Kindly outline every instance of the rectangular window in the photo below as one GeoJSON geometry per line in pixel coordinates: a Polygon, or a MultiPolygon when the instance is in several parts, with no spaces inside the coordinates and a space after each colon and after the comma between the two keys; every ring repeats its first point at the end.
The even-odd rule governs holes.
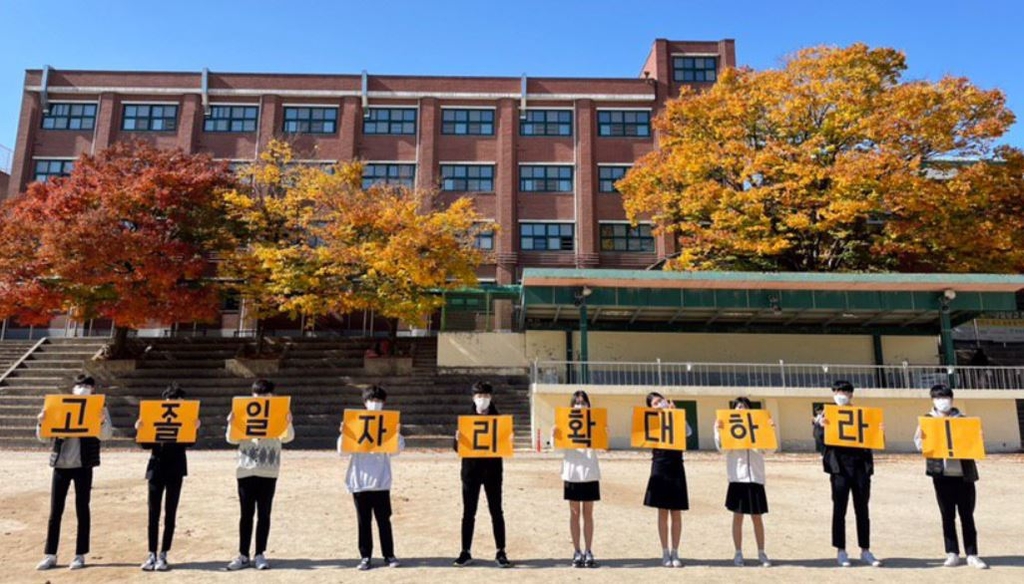
{"type": "Polygon", "coordinates": [[[204,132],[231,132],[235,133],[250,132],[255,132],[258,116],[258,108],[254,106],[211,106],[209,115],[204,119],[204,132]]]}
{"type": "Polygon", "coordinates": [[[442,124],[441,133],[445,135],[494,135],[494,125],[495,111],[487,109],[442,109],[442,124]]]}
{"type": "Polygon", "coordinates": [[[689,57],[683,56],[673,58],[673,79],[677,82],[714,82],[717,78],[717,57],[689,57]]]}
{"type": "Polygon", "coordinates": [[[549,165],[539,166],[521,165],[520,170],[520,192],[573,192],[573,166],[561,166],[549,165]]]}
{"type": "Polygon", "coordinates": [[[125,131],[163,131],[170,132],[176,130],[178,105],[140,104],[125,104],[122,111],[122,124],[121,129],[125,131]]]}
{"type": "Polygon", "coordinates": [[[441,186],[441,191],[460,192],[494,192],[494,165],[456,165],[442,164],[440,168],[442,181],[441,186]]]}
{"type": "Polygon", "coordinates": [[[485,251],[492,251],[494,248],[494,231],[485,231],[477,234],[475,240],[475,247],[480,250],[485,251]]]}
{"type": "Polygon", "coordinates": [[[97,104],[67,103],[51,103],[48,113],[44,114],[42,120],[42,128],[50,130],[92,130],[95,125],[95,119],[97,111],[97,104]]]}
{"type": "Polygon", "coordinates": [[[616,193],[620,192],[615,187],[615,183],[622,178],[629,170],[631,166],[598,166],[599,180],[599,192],[604,193],[616,193]]]}
{"type": "Polygon", "coordinates": [[[53,177],[62,177],[69,176],[73,169],[74,164],[74,160],[35,160],[34,169],[33,180],[37,182],[44,182],[53,177]]]}
{"type": "Polygon", "coordinates": [[[414,135],[416,131],[417,110],[410,108],[369,108],[364,118],[363,134],[384,135],[414,135]]]}
{"type": "Polygon", "coordinates": [[[604,137],[650,137],[650,111],[634,111],[626,110],[624,111],[598,111],[598,135],[604,137]]]}
{"type": "Polygon", "coordinates": [[[572,136],[572,120],[573,112],[565,110],[527,110],[524,117],[520,118],[520,136],[572,136]]]}
{"type": "Polygon", "coordinates": [[[288,133],[317,134],[335,134],[337,127],[338,108],[330,107],[306,107],[284,107],[284,119],[283,132],[288,133]]]}
{"type": "Polygon", "coordinates": [[[520,249],[524,251],[572,251],[574,247],[574,225],[567,223],[520,223],[520,249]]]}
{"type": "Polygon", "coordinates": [[[415,174],[416,164],[409,164],[368,163],[364,165],[362,184],[363,189],[367,189],[375,185],[380,185],[403,186],[409,188],[414,188],[415,174]]]}
{"type": "Polygon", "coordinates": [[[654,252],[654,239],[652,235],[652,227],[648,224],[641,224],[634,227],[628,224],[616,223],[601,223],[599,227],[600,237],[600,251],[621,252],[654,252]]]}

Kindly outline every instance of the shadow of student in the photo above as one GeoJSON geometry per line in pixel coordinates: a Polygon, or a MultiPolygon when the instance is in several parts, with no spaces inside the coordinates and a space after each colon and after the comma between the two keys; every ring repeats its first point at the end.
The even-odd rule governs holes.
{"type": "MultiPolygon", "coordinates": [[[[292,558],[270,558],[269,562],[272,569],[287,570],[305,570],[336,569],[350,567],[354,568],[358,562],[354,560],[346,562],[340,559],[314,559],[292,558]]],[[[227,571],[226,567],[230,561],[204,561],[200,562],[193,562],[171,563],[171,571],[227,571]]]]}

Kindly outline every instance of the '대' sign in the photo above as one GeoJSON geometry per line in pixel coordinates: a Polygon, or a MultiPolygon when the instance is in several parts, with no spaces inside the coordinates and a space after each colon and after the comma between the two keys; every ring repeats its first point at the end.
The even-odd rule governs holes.
{"type": "Polygon", "coordinates": [[[139,403],[139,417],[140,423],[136,437],[136,443],[196,443],[200,402],[195,400],[146,400],[139,403]]]}
{"type": "Polygon", "coordinates": [[[653,448],[675,450],[686,450],[687,433],[686,428],[686,409],[674,409],[634,407],[632,421],[631,444],[633,448],[653,448]]]}
{"type": "Polygon", "coordinates": [[[399,441],[398,426],[401,413],[394,411],[345,410],[343,416],[342,451],[352,453],[398,453],[399,441]]]}
{"type": "Polygon", "coordinates": [[[607,417],[607,408],[585,408],[557,407],[555,414],[554,449],[581,449],[586,448],[607,450],[608,446],[607,417]]]}
{"type": "Polygon", "coordinates": [[[279,438],[286,433],[288,426],[288,417],[290,409],[290,397],[283,396],[279,397],[234,397],[232,404],[232,417],[230,436],[232,440],[279,438]]]}
{"type": "Polygon", "coordinates": [[[719,432],[722,450],[746,450],[753,449],[772,450],[778,447],[775,429],[772,424],[770,414],[767,410],[749,409],[740,410],[736,409],[716,410],[716,420],[723,423],[723,427],[719,432]]]}
{"type": "Polygon", "coordinates": [[[919,418],[919,425],[923,434],[922,453],[927,458],[958,459],[967,459],[980,460],[985,458],[985,451],[982,436],[982,429],[980,417],[966,417],[942,418],[926,416],[919,418]]]}
{"type": "Polygon", "coordinates": [[[84,395],[80,396],[63,394],[64,395],[46,395],[44,402],[45,416],[41,424],[40,436],[46,438],[71,438],[94,437],[99,436],[101,427],[105,400],[105,395],[84,395]]]}
{"type": "Polygon", "coordinates": [[[882,429],[883,417],[882,408],[826,405],[824,409],[824,417],[828,422],[825,427],[825,444],[831,446],[851,447],[881,450],[885,448],[884,437],[882,429]]]}
{"type": "Polygon", "coordinates": [[[482,458],[511,457],[513,453],[513,419],[511,415],[485,416],[470,415],[458,417],[458,429],[459,433],[458,448],[459,456],[465,458],[482,458]]]}

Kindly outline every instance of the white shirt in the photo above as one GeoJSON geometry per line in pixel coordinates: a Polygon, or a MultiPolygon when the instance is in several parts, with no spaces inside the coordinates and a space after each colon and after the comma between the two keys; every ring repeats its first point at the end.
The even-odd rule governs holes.
{"type": "MultiPolygon", "coordinates": [[[[766,478],[764,455],[760,450],[750,449],[746,450],[726,450],[726,461],[728,478],[728,482],[765,484],[766,478]]],[[[716,448],[721,451],[721,440],[719,428],[715,424],[714,431],[714,440],[716,448]]]]}
{"type": "MultiPolygon", "coordinates": [[[[390,462],[392,454],[380,453],[351,453],[345,482],[348,493],[356,493],[368,491],[390,491],[392,484],[392,476],[390,462]]],[[[398,452],[403,451],[405,446],[404,436],[398,435],[398,452]]],[[[340,435],[337,442],[337,452],[342,455],[342,438],[340,435]]]]}
{"type": "MultiPolygon", "coordinates": [[[[81,458],[80,438],[64,438],[57,460],[54,465],[55,468],[67,469],[78,468],[82,467],[81,458]]],[[[111,438],[113,434],[112,423],[108,409],[104,406],[103,411],[100,432],[97,438],[102,441],[111,438]]],[[[52,439],[41,437],[41,426],[37,423],[36,430],[36,436],[38,440],[45,443],[52,439]]]]}
{"type": "Polygon", "coordinates": [[[572,483],[579,483],[600,481],[600,470],[596,450],[589,449],[565,449],[562,468],[562,480],[572,483]]]}

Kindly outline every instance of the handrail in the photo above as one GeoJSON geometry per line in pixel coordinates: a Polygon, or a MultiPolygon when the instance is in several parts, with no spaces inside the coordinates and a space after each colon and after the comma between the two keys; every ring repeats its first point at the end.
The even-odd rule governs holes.
{"type": "Polygon", "coordinates": [[[38,341],[25,353],[14,362],[0,377],[0,383],[3,383],[10,374],[15,370],[33,353],[43,344],[48,340],[48,337],[43,337],[38,341]]]}

